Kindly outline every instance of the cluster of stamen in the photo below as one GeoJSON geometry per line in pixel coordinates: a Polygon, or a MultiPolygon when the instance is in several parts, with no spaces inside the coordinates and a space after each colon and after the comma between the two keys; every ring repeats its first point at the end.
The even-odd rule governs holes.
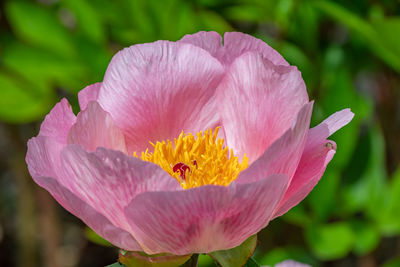
{"type": "MultiPolygon", "coordinates": [[[[160,166],[179,182],[184,189],[196,187],[209,184],[226,186],[236,179],[241,171],[248,167],[248,159],[245,154],[241,162],[228,147],[224,146],[224,139],[217,138],[219,127],[213,132],[211,129],[204,132],[198,132],[195,136],[190,133],[188,134],[181,133],[178,138],[175,138],[173,144],[170,140],[158,142],[156,144],[150,143],[153,147],[153,152],[146,151],[142,152],[140,157],[142,160],[152,162],[160,166]]],[[[135,151],[134,156],[139,157],[135,151]]]]}

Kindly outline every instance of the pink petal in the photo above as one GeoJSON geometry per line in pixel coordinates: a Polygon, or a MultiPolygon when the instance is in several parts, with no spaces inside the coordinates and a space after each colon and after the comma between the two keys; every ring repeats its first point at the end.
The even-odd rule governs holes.
{"type": "Polygon", "coordinates": [[[202,31],[192,34],[185,35],[179,42],[184,43],[188,43],[194,45],[203,49],[207,51],[214,57],[220,60],[222,60],[223,56],[224,56],[224,52],[222,44],[222,38],[220,34],[216,32],[212,31],[208,32],[204,31],[202,31]]]}
{"type": "Polygon", "coordinates": [[[86,107],[90,101],[97,101],[100,87],[101,87],[102,83],[100,82],[88,86],[83,89],[78,93],[78,98],[81,111],[82,110],[86,109],[86,107]]]}
{"type": "Polygon", "coordinates": [[[173,190],[182,190],[178,182],[166,172],[157,165],[127,155],[122,152],[100,148],[91,153],[86,151],[77,145],[70,145],[62,151],[63,178],[62,184],[66,186],[69,190],[102,214],[116,226],[126,230],[130,229],[129,225],[126,221],[123,210],[126,205],[139,194],[148,191],[173,190]]]}
{"type": "Polygon", "coordinates": [[[275,142],[248,168],[241,173],[235,182],[240,183],[246,183],[256,181],[273,174],[284,174],[288,175],[290,181],[294,174],[298,165],[304,149],[309,127],[312,110],[313,102],[307,104],[300,110],[293,126],[286,131],[284,135],[275,142]]]}
{"type": "Polygon", "coordinates": [[[99,235],[119,248],[132,251],[142,251],[140,246],[130,233],[113,225],[109,220],[66,188],[59,183],[56,179],[49,177],[39,177],[35,179],[37,183],[51,193],[51,194],[56,200],[59,203],[67,210],[79,218],[99,235]]]}
{"type": "Polygon", "coordinates": [[[330,116],[317,126],[311,130],[314,138],[315,137],[317,138],[313,141],[316,143],[320,142],[324,142],[326,138],[327,138],[338,130],[346,125],[353,119],[354,115],[355,114],[351,112],[349,108],[336,112],[330,116]]]}
{"type": "Polygon", "coordinates": [[[225,64],[230,64],[235,61],[236,58],[249,51],[260,53],[264,58],[269,60],[275,65],[280,65],[289,66],[289,65],[282,56],[265,42],[261,40],[250,35],[238,32],[226,32],[224,36],[224,47],[225,51],[224,60],[225,64]]]}
{"type": "Polygon", "coordinates": [[[28,147],[27,151],[26,160],[30,174],[37,183],[36,177],[57,177],[60,171],[61,167],[60,158],[60,154],[62,150],[65,145],[61,143],[50,137],[44,136],[40,136],[32,138],[28,141],[28,147]]]}
{"type": "Polygon", "coordinates": [[[29,171],[36,183],[50,192],[57,201],[66,209],[76,216],[80,218],[97,233],[118,247],[130,250],[142,250],[137,243],[129,233],[116,227],[102,215],[63,186],[59,181],[66,180],[58,178],[62,172],[61,167],[60,154],[64,145],[49,137],[39,136],[29,140],[26,161],[28,165],[29,171]]]}
{"type": "Polygon", "coordinates": [[[287,260],[285,261],[284,261],[275,265],[274,267],[312,267],[310,266],[311,265],[305,264],[291,260],[287,260]]]}
{"type": "Polygon", "coordinates": [[[217,33],[212,31],[208,32],[202,31],[197,33],[184,36],[179,42],[188,43],[192,44],[208,51],[212,56],[216,58],[222,63],[228,67],[236,58],[247,52],[255,52],[261,54],[263,58],[267,59],[275,65],[280,65],[289,66],[289,65],[282,56],[265,42],[250,35],[238,32],[226,32],[224,36],[224,43],[222,46],[222,37],[217,33]]]}
{"type": "Polygon", "coordinates": [[[189,44],[175,43],[164,41],[160,41],[150,44],[136,45],[119,52],[112,60],[106,73],[99,95],[98,101],[106,111],[110,113],[116,123],[124,132],[127,138],[128,151],[142,151],[149,147],[149,141],[155,142],[177,137],[181,132],[196,132],[217,126],[219,119],[213,97],[215,90],[221,79],[224,71],[222,65],[206,51],[202,49],[189,44]]]}
{"type": "Polygon", "coordinates": [[[205,253],[217,250],[224,250],[237,246],[243,242],[250,236],[256,233],[268,223],[272,211],[281,198],[288,181],[288,177],[284,175],[273,175],[254,183],[244,184],[232,183],[229,187],[209,185],[181,191],[169,192],[150,192],[139,195],[129,204],[125,210],[126,215],[136,238],[142,245],[145,252],[151,254],[165,252],[177,255],[182,255],[190,253],[205,253]]]}
{"type": "Polygon", "coordinates": [[[41,126],[39,136],[47,136],[53,138],[62,144],[66,144],[68,132],[71,127],[75,122],[76,118],[68,101],[64,98],[59,102],[55,106],[46,117],[41,126]]]}
{"type": "Polygon", "coordinates": [[[103,147],[126,152],[125,138],[121,130],[117,127],[108,113],[103,110],[97,102],[90,102],[85,110],[80,112],[77,117],[77,121],[71,128],[67,138],[68,144],[78,144],[89,151],[93,151],[98,147],[103,147]]]}
{"type": "Polygon", "coordinates": [[[234,150],[240,158],[245,152],[249,158],[250,162],[255,160],[276,140],[290,127],[301,107],[308,103],[308,96],[300,73],[296,67],[276,66],[256,53],[248,52],[235,60],[217,90],[217,99],[219,103],[220,114],[226,137],[227,145],[234,150]]]}
{"type": "Polygon", "coordinates": [[[274,218],[282,215],[305,198],[318,182],[322,176],[325,170],[327,165],[334,156],[336,149],[336,144],[332,141],[326,140],[327,137],[350,122],[354,115],[348,108],[332,115],[317,126],[311,129],[308,136],[305,148],[296,172],[284,197],[278,207],[275,213],[274,218]]]}

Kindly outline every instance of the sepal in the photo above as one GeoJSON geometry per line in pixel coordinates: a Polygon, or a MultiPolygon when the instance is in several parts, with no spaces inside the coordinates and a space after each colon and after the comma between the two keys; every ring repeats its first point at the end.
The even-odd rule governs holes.
{"type": "Polygon", "coordinates": [[[191,255],[186,255],[180,256],[163,253],[162,254],[148,255],[142,252],[138,252],[122,251],[121,249],[119,256],[119,262],[127,267],[133,267],[137,266],[146,267],[176,267],[180,266],[190,259],[191,255]]]}
{"type": "MultiPolygon", "coordinates": [[[[217,251],[207,254],[212,258],[222,267],[243,267],[247,263],[254,252],[257,244],[257,236],[253,235],[240,245],[237,247],[227,250],[217,251]]],[[[249,266],[254,266],[253,264],[249,266]]]]}

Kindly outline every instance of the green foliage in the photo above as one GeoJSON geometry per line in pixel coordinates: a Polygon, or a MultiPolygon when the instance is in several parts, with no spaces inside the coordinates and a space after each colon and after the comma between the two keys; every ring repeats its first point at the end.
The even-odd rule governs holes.
{"type": "Polygon", "coordinates": [[[22,79],[13,73],[8,73],[4,72],[0,72],[0,119],[9,122],[24,123],[37,118],[48,111],[48,107],[53,101],[52,93],[45,88],[38,86],[36,86],[22,79]]]}
{"type": "Polygon", "coordinates": [[[31,43],[57,53],[70,56],[74,54],[74,49],[71,38],[68,34],[67,29],[61,25],[58,19],[52,11],[33,3],[18,1],[8,1],[6,7],[6,14],[16,35],[24,41],[31,43]]]}
{"type": "Polygon", "coordinates": [[[391,19],[375,22],[377,23],[372,24],[337,4],[332,1],[315,1],[316,7],[341,23],[342,23],[352,31],[360,36],[365,44],[378,56],[400,73],[400,53],[399,49],[400,39],[397,35],[393,35],[394,31],[399,30],[399,24],[398,19],[391,19]]]}
{"type": "Polygon", "coordinates": [[[308,244],[313,251],[316,256],[320,259],[326,260],[330,260],[334,259],[341,258],[347,255],[352,249],[356,240],[353,232],[350,225],[347,223],[341,222],[339,223],[333,223],[321,225],[310,225],[307,229],[306,233],[306,237],[308,244]]]}
{"type": "MultiPolygon", "coordinates": [[[[400,83],[400,3],[395,1],[375,1],[371,6],[370,1],[320,0],[248,0],[195,0],[191,1],[177,0],[152,1],[134,0],[70,0],[50,1],[6,0],[2,5],[0,25],[0,121],[20,125],[40,121],[61,97],[67,97],[75,109],[77,104],[76,93],[87,85],[101,81],[108,64],[114,54],[123,47],[160,39],[177,40],[186,34],[202,30],[212,30],[222,33],[233,30],[244,31],[266,41],[302,72],[311,99],[315,100],[312,127],[334,112],[349,106],[356,115],[350,125],[331,137],[338,145],[337,153],[321,180],[306,200],[279,219],[280,228],[269,227],[262,233],[270,243],[260,245],[254,256],[261,265],[273,265],[289,258],[314,265],[320,264],[327,260],[340,260],[350,255],[360,257],[377,253],[386,238],[400,238],[400,166],[396,161],[390,172],[386,155],[400,153],[387,139],[393,129],[385,125],[382,118],[390,117],[392,125],[398,125],[398,95],[400,83]],[[391,114],[383,110],[388,102],[395,106],[391,114]]],[[[88,229],[85,236],[97,244],[110,245],[88,229]]],[[[199,266],[216,266],[208,255],[200,255],[199,266]]],[[[400,260],[392,255],[393,259],[384,259],[385,267],[398,266],[400,260]]]]}
{"type": "Polygon", "coordinates": [[[394,259],[387,262],[382,266],[384,267],[396,267],[400,266],[400,258],[396,258],[398,259],[394,259]]]}
{"type": "Polygon", "coordinates": [[[77,30],[81,33],[80,34],[97,43],[105,43],[107,39],[106,35],[106,31],[103,19],[100,14],[96,10],[92,1],[80,0],[63,0],[62,2],[63,6],[72,12],[75,16],[77,26],[77,30]]]}
{"type": "Polygon", "coordinates": [[[380,234],[379,230],[374,224],[360,220],[350,222],[355,237],[356,243],[355,241],[353,250],[356,255],[365,255],[369,253],[374,250],[378,246],[380,239],[380,234]]]}
{"type": "Polygon", "coordinates": [[[385,236],[394,236],[400,234],[400,215],[398,211],[400,210],[400,168],[393,176],[389,183],[382,185],[380,192],[379,198],[376,205],[374,205],[375,210],[371,211],[371,215],[376,222],[378,227],[385,236]],[[379,214],[377,212],[379,208],[379,214]]]}

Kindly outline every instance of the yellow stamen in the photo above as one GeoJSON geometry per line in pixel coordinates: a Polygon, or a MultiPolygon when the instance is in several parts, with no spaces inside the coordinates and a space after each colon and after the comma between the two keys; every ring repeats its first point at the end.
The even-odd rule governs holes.
{"type": "MultiPolygon", "coordinates": [[[[233,150],[224,146],[224,139],[217,138],[219,127],[213,132],[211,129],[204,132],[198,132],[195,138],[191,133],[185,134],[181,133],[178,138],[174,140],[174,144],[169,140],[155,143],[157,144],[150,143],[154,149],[152,153],[147,150],[141,153],[141,160],[152,162],[160,166],[179,182],[184,189],[187,189],[209,184],[226,186],[236,179],[241,171],[248,167],[248,159],[245,154],[240,164],[238,157],[234,155],[233,150]]],[[[135,151],[134,156],[139,157],[135,151]]]]}

